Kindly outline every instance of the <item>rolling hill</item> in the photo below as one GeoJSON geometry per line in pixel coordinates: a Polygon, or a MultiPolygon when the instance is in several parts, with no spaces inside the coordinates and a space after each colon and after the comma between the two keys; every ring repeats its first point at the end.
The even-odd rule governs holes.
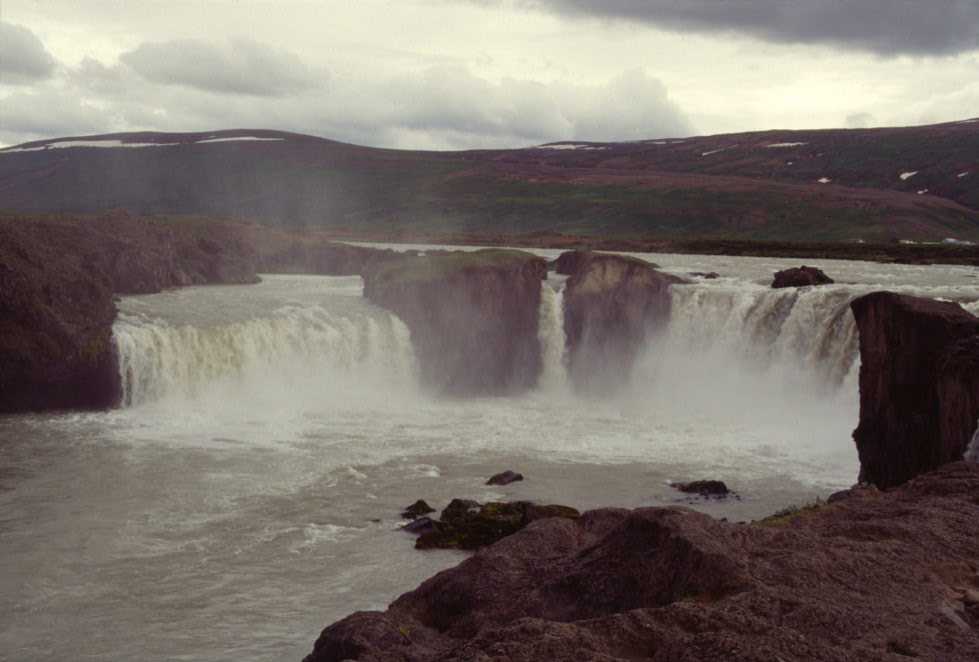
{"type": "Polygon", "coordinates": [[[979,119],[930,126],[855,130],[772,131],[665,140],[607,143],[565,142],[520,149],[449,152],[404,151],[363,147],[306,135],[266,130],[237,130],[196,133],[125,133],[38,141],[0,150],[0,211],[12,213],[89,213],[121,208],[140,215],[200,215],[238,218],[289,228],[319,229],[351,237],[511,236],[552,234],[629,239],[721,239],[803,241],[979,240],[979,119]]]}

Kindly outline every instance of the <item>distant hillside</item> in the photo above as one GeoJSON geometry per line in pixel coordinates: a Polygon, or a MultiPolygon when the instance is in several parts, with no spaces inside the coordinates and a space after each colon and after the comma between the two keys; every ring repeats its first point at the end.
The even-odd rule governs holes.
{"type": "Polygon", "coordinates": [[[139,214],[176,214],[228,216],[291,227],[311,227],[357,236],[564,234],[621,238],[786,240],[791,241],[979,239],[979,119],[931,126],[858,130],[776,131],[619,143],[557,143],[524,149],[434,152],[371,149],[304,135],[264,130],[238,130],[188,134],[134,133],[67,138],[29,143],[0,151],[0,212],[93,212],[123,208],[139,214]]]}

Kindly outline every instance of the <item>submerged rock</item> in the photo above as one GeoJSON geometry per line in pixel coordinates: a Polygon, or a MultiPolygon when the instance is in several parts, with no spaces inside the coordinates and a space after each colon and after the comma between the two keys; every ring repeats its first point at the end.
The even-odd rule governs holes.
{"type": "Polygon", "coordinates": [[[829,277],[821,270],[817,268],[805,266],[792,268],[776,272],[774,278],[772,285],[773,289],[792,287],[814,286],[834,283],[834,280],[829,277]]]}
{"type": "Polygon", "coordinates": [[[580,518],[540,520],[431,578],[393,602],[385,612],[359,612],[324,629],[305,662],[338,662],[346,659],[376,662],[460,662],[475,660],[518,662],[645,659],[657,662],[796,660],[896,660],[895,651],[913,651],[920,659],[967,662],[979,659],[979,581],[975,542],[979,535],[979,466],[958,462],[889,492],[864,491],[859,497],[819,507],[776,526],[724,523],[685,508],[605,509],[586,512],[580,518]]]}
{"type": "Polygon", "coordinates": [[[858,426],[853,434],[861,464],[860,480],[884,488],[898,485],[921,473],[962,458],[976,429],[979,412],[979,320],[957,304],[884,292],[859,297],[850,304],[859,330],[860,354],[860,416],[858,426]]]}
{"type": "Polygon", "coordinates": [[[572,508],[556,505],[539,505],[523,501],[509,503],[493,502],[482,504],[472,500],[454,499],[442,512],[440,521],[433,522],[433,529],[423,534],[416,542],[417,549],[448,548],[471,550],[489,545],[522,529],[534,521],[553,517],[566,518],[578,518],[579,512],[572,508]]]}
{"type": "Polygon", "coordinates": [[[438,392],[459,395],[478,394],[501,394],[526,390],[535,386],[542,368],[541,348],[538,331],[541,284],[547,273],[546,261],[523,251],[493,249],[467,252],[459,251],[390,260],[365,273],[364,295],[371,301],[394,312],[409,328],[424,384],[438,392]]]}
{"type": "Polygon", "coordinates": [[[418,500],[417,501],[403,510],[401,514],[401,518],[412,520],[436,511],[425,500],[418,500]]]}
{"type": "Polygon", "coordinates": [[[696,494],[706,497],[724,497],[730,494],[730,491],[724,482],[717,480],[700,480],[684,483],[674,483],[670,486],[682,492],[696,494]]]}
{"type": "Polygon", "coordinates": [[[506,470],[506,471],[496,474],[486,481],[486,485],[495,485],[502,486],[524,480],[524,476],[517,472],[510,470],[506,470]]]}
{"type": "Polygon", "coordinates": [[[400,528],[404,531],[413,534],[419,535],[433,531],[435,528],[435,521],[428,517],[416,517],[400,528]]]}
{"type": "Polygon", "coordinates": [[[602,394],[616,391],[627,383],[637,355],[648,339],[669,321],[671,300],[669,289],[673,284],[687,282],[680,278],[658,272],[649,264],[639,259],[618,255],[590,253],[579,259],[578,268],[567,281],[564,294],[565,326],[569,373],[573,383],[579,390],[602,394]]]}
{"type": "Polygon", "coordinates": [[[716,279],[720,277],[719,273],[713,272],[690,272],[688,275],[692,277],[697,277],[707,279],[716,279]]]}

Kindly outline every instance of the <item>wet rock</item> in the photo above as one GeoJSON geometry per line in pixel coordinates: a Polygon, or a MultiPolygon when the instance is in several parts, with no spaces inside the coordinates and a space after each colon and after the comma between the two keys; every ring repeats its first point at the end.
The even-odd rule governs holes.
{"type": "Polygon", "coordinates": [[[814,286],[834,283],[834,280],[829,277],[821,270],[817,268],[805,266],[792,268],[776,272],[774,278],[772,285],[773,289],[792,287],[814,286]]]}
{"type": "Polygon", "coordinates": [[[700,495],[699,496],[720,498],[728,496],[731,492],[723,481],[716,480],[700,480],[696,481],[681,483],[674,483],[670,486],[682,492],[700,495]]]}
{"type": "Polygon", "coordinates": [[[540,520],[431,578],[396,600],[385,612],[359,612],[325,629],[305,662],[335,662],[346,659],[376,662],[459,662],[474,660],[517,662],[646,659],[657,662],[796,660],[888,660],[912,652],[924,660],[971,662],[979,658],[979,619],[966,589],[978,590],[975,543],[979,533],[979,466],[956,462],[893,490],[826,506],[777,527],[721,522],[685,508],[605,509],[586,512],[580,518],[540,520]]]}
{"type": "Polygon", "coordinates": [[[903,483],[916,475],[962,458],[976,429],[979,412],[979,320],[957,304],[879,291],[856,299],[850,304],[859,330],[860,354],[860,422],[853,434],[861,464],[860,481],[872,483],[883,489],[903,483]]]}
{"type": "Polygon", "coordinates": [[[417,501],[403,510],[400,516],[404,519],[412,520],[436,511],[433,508],[423,500],[417,500],[417,501]]]}
{"type": "Polygon", "coordinates": [[[541,284],[547,273],[546,261],[523,251],[495,250],[464,251],[430,254],[423,257],[404,257],[386,262],[364,274],[364,295],[372,302],[394,312],[409,328],[424,384],[435,392],[458,395],[519,393],[535,386],[542,368],[541,348],[538,331],[541,284]]]}
{"type": "Polygon", "coordinates": [[[421,516],[413,519],[400,528],[404,531],[413,534],[420,535],[434,531],[435,527],[435,521],[428,517],[421,516]]]}
{"type": "Polygon", "coordinates": [[[434,522],[433,530],[422,535],[415,544],[417,549],[448,548],[471,550],[489,545],[522,529],[534,521],[553,517],[574,519],[579,516],[578,511],[570,507],[555,505],[539,505],[528,502],[492,502],[483,504],[470,500],[454,499],[442,512],[440,521],[434,522]]]}
{"type": "Polygon", "coordinates": [[[669,321],[671,299],[668,288],[685,280],[656,271],[650,264],[635,258],[593,252],[583,259],[580,266],[567,281],[564,295],[565,327],[569,373],[573,384],[580,391],[605,394],[621,389],[628,382],[636,357],[649,338],[669,321]]]}
{"type": "Polygon", "coordinates": [[[502,486],[524,480],[524,476],[517,472],[510,470],[506,470],[506,471],[496,474],[487,480],[486,485],[495,485],[502,486]]]}
{"type": "Polygon", "coordinates": [[[692,277],[697,277],[705,279],[716,279],[720,277],[719,273],[713,272],[690,272],[688,275],[692,277]]]}

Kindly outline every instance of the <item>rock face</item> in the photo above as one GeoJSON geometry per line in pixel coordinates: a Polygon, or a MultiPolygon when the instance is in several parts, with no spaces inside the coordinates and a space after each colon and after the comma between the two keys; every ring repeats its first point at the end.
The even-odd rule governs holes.
{"type": "Polygon", "coordinates": [[[566,284],[564,298],[565,326],[569,374],[575,387],[582,391],[598,393],[614,392],[628,381],[635,359],[648,338],[668,322],[671,304],[669,289],[673,284],[685,282],[680,278],[658,272],[649,264],[639,259],[616,255],[593,253],[577,253],[573,262],[575,269],[566,284]]]}
{"type": "Polygon", "coordinates": [[[0,218],[0,413],[71,408],[103,408],[115,405],[121,393],[110,329],[116,314],[113,295],[155,292],[167,287],[208,283],[256,283],[253,256],[233,225],[218,223],[144,220],[116,214],[99,218],[0,218]]]}
{"type": "Polygon", "coordinates": [[[244,231],[256,251],[260,271],[267,273],[295,273],[340,276],[361,275],[385,262],[398,259],[400,254],[392,250],[350,245],[336,242],[314,235],[299,235],[282,232],[263,227],[251,226],[244,231]]]}
{"type": "Polygon", "coordinates": [[[459,395],[478,394],[501,394],[529,389],[536,385],[542,366],[541,349],[538,333],[542,280],[546,277],[546,261],[528,253],[508,250],[482,250],[471,252],[450,252],[420,256],[405,255],[382,263],[364,274],[364,296],[397,314],[409,328],[424,383],[437,392],[459,395]]]}
{"type": "Polygon", "coordinates": [[[403,519],[414,520],[435,511],[426,501],[419,499],[402,511],[401,516],[403,519]]]}
{"type": "Polygon", "coordinates": [[[799,287],[821,285],[834,283],[834,280],[827,276],[824,272],[817,268],[805,266],[796,268],[792,268],[781,271],[775,272],[772,287],[774,289],[793,287],[799,287]]]}
{"type": "Polygon", "coordinates": [[[575,509],[558,505],[540,505],[525,501],[511,502],[492,502],[484,504],[464,499],[454,499],[442,512],[440,520],[432,522],[432,530],[423,533],[416,542],[416,549],[456,549],[473,550],[492,544],[522,529],[534,521],[554,517],[575,519],[581,514],[575,509]]]}
{"type": "Polygon", "coordinates": [[[957,462],[890,492],[859,491],[842,501],[806,511],[773,525],[725,523],[686,509],[596,510],[576,519],[548,519],[534,523],[402,595],[384,612],[359,612],[323,630],[306,662],[403,662],[645,660],[664,662],[801,660],[822,662],[917,659],[963,662],[979,659],[979,560],[975,542],[979,533],[979,466],[957,462]]]}
{"type": "Polygon", "coordinates": [[[861,463],[860,479],[883,488],[901,484],[916,475],[952,461],[960,460],[976,430],[979,413],[979,320],[956,304],[889,293],[880,291],[857,299],[850,304],[859,329],[861,365],[860,374],[860,419],[854,435],[861,463]]]}

